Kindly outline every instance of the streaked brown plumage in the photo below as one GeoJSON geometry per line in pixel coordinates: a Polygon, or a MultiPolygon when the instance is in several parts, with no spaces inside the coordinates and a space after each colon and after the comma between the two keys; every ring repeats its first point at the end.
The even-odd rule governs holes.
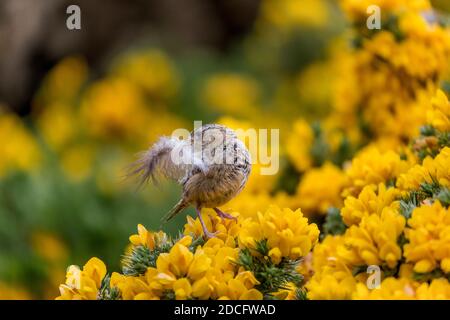
{"type": "Polygon", "coordinates": [[[223,212],[217,208],[229,201],[239,193],[245,185],[251,170],[251,162],[250,155],[246,147],[237,137],[234,131],[224,126],[216,124],[209,124],[192,131],[188,139],[182,140],[172,137],[162,137],[133,164],[129,175],[139,175],[141,185],[151,180],[156,184],[158,175],[177,181],[183,188],[183,193],[180,200],[167,215],[163,220],[168,221],[181,211],[191,205],[194,206],[201,222],[205,236],[210,237],[215,236],[208,231],[200,214],[201,208],[213,208],[221,218],[233,218],[232,216],[223,212]],[[179,162],[181,158],[190,160],[179,162]],[[174,155],[181,156],[174,159],[174,155]]]}

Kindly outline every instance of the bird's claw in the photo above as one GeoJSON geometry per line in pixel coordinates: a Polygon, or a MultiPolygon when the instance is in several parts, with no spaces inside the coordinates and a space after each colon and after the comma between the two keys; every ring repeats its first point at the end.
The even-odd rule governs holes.
{"type": "Polygon", "coordinates": [[[204,235],[207,239],[216,238],[219,233],[219,231],[213,232],[209,232],[209,231],[205,229],[206,230],[203,230],[204,235]]]}
{"type": "Polygon", "coordinates": [[[237,222],[237,217],[233,216],[230,214],[224,212],[217,208],[214,208],[214,209],[218,216],[224,220],[225,219],[229,219],[236,220],[237,222]]]}

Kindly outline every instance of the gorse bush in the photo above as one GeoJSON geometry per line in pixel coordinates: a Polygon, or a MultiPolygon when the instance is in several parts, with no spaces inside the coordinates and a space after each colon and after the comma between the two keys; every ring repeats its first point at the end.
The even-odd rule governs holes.
{"type": "Polygon", "coordinates": [[[413,1],[351,0],[263,0],[253,29],[238,47],[223,56],[207,55],[172,56],[158,48],[142,48],[115,57],[107,71],[95,77],[82,57],[66,57],[47,74],[33,101],[33,111],[27,122],[7,112],[0,114],[0,218],[0,276],[0,298],[56,297],[58,284],[61,299],[450,299],[450,110],[449,95],[450,30],[446,14],[434,9],[428,0],[413,1]],[[280,128],[280,168],[276,175],[261,175],[266,163],[256,162],[244,191],[220,209],[235,216],[236,220],[223,220],[211,209],[201,211],[208,230],[217,233],[215,238],[204,237],[199,219],[180,215],[174,223],[160,225],[159,220],[175,202],[177,192],[171,188],[151,189],[133,194],[131,185],[121,182],[124,167],[133,160],[131,155],[178,128],[188,128],[193,119],[223,124],[233,129],[280,128]],[[380,6],[382,29],[368,30],[366,23],[370,4],[380,6]],[[139,222],[136,234],[127,237],[139,222]]]}
{"type": "Polygon", "coordinates": [[[171,239],[163,232],[151,233],[143,225],[138,225],[138,234],[130,237],[132,246],[123,258],[123,274],[115,273],[105,278],[107,270],[103,262],[96,258],[91,259],[81,270],[75,266],[71,266],[68,271],[66,284],[60,287],[61,293],[60,299],[190,299],[251,299],[274,298],[287,296],[292,288],[300,288],[304,278],[297,270],[299,263],[317,241],[319,233],[317,226],[307,222],[300,210],[296,211],[271,207],[263,214],[259,214],[258,220],[238,218],[237,222],[233,220],[223,221],[210,212],[202,213],[211,230],[218,231],[217,237],[205,241],[200,233],[201,228],[198,220],[190,220],[185,226],[183,235],[176,239],[171,239]]]}
{"type": "MultiPolygon", "coordinates": [[[[373,2],[342,0],[341,4],[353,25],[352,47],[338,55],[343,75],[336,84],[334,108],[319,124],[309,125],[303,118],[294,122],[289,137],[283,141],[291,173],[297,176],[297,190],[292,190],[285,181],[278,182],[263,177],[257,187],[250,187],[225,207],[237,217],[237,221],[222,221],[213,211],[203,210],[209,229],[217,232],[217,238],[204,240],[199,222],[189,217],[181,235],[173,240],[162,232],[152,233],[139,224],[139,233],[130,238],[132,246],[124,255],[122,273],[107,274],[105,265],[94,257],[83,268],[71,267],[58,299],[366,299],[450,299],[450,103],[442,90],[450,56],[450,33],[432,10],[428,1],[390,3],[375,1],[381,7],[384,24],[382,29],[369,31],[365,27],[367,6],[373,2]],[[369,285],[370,275],[367,270],[374,265],[379,271],[379,282],[374,289],[369,285]]],[[[209,90],[219,89],[224,80],[215,79],[209,90]]],[[[235,128],[239,123],[225,118],[225,124],[235,128]]]]}
{"type": "MultiPolygon", "coordinates": [[[[299,208],[295,211],[274,206],[247,217],[244,213],[234,213],[238,220],[223,220],[210,210],[203,210],[208,229],[217,232],[217,237],[207,240],[203,238],[200,222],[189,217],[181,236],[173,239],[163,232],[152,233],[139,224],[137,234],[130,237],[131,246],[122,258],[123,274],[114,273],[109,277],[104,263],[96,258],[91,259],[81,270],[75,266],[69,267],[66,284],[60,286],[61,299],[191,299],[262,299],[307,297],[312,299],[339,298],[449,298],[450,250],[448,232],[450,228],[450,146],[439,147],[434,158],[428,154],[422,161],[417,148],[406,157],[393,151],[380,152],[373,146],[360,152],[342,174],[347,178],[347,187],[340,213],[333,210],[328,212],[324,238],[318,245],[319,229],[315,224],[310,224],[299,208]],[[379,266],[382,272],[381,289],[371,290],[367,288],[367,268],[371,265],[379,266]],[[355,180],[355,173],[364,169],[365,175],[355,180]]],[[[441,90],[427,109],[427,127],[439,123],[441,132],[450,132],[450,103],[441,90]]]]}
{"type": "MultiPolygon", "coordinates": [[[[374,298],[391,299],[450,299],[450,239],[448,235],[450,227],[450,146],[442,146],[434,158],[430,155],[421,160],[420,150],[411,151],[407,157],[393,151],[381,152],[374,147],[369,147],[361,151],[342,174],[347,178],[342,207],[328,212],[321,242],[317,225],[309,222],[300,210],[282,209],[272,205],[265,211],[258,211],[255,215],[233,212],[237,220],[223,220],[210,210],[203,210],[208,229],[217,232],[217,237],[207,240],[203,238],[200,222],[189,217],[182,234],[174,240],[162,232],[152,233],[139,224],[137,234],[130,237],[131,246],[122,259],[124,273],[114,273],[109,277],[104,263],[94,257],[81,269],[75,266],[69,267],[66,284],[60,286],[61,299],[303,299],[369,299],[374,298]],[[381,271],[379,289],[369,289],[367,267],[377,265],[381,271]],[[354,171],[363,170],[366,174],[355,180],[354,171]]],[[[437,97],[426,109],[428,126],[439,118],[439,123],[446,122],[441,132],[450,132],[450,104],[441,90],[437,97]]]]}

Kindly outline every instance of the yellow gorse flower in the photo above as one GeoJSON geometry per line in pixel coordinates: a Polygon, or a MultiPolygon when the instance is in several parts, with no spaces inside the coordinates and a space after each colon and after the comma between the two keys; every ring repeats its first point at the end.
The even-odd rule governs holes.
{"type": "MultiPolygon", "coordinates": [[[[106,267],[98,260],[90,260],[82,270],[75,266],[68,267],[66,284],[60,286],[61,299],[119,298],[124,299],[294,299],[306,296],[310,299],[449,299],[450,247],[450,212],[448,207],[450,182],[450,150],[448,143],[450,104],[444,92],[438,89],[446,74],[450,55],[450,32],[424,11],[431,8],[428,0],[376,0],[372,1],[340,0],[341,4],[354,26],[356,45],[334,54],[334,63],[325,64],[338,70],[339,78],[324,86],[320,101],[331,99],[332,110],[320,126],[312,126],[302,119],[282,126],[291,129],[280,147],[290,162],[285,174],[296,174],[290,182],[260,176],[261,164],[256,164],[246,190],[222,208],[237,219],[223,220],[213,210],[205,209],[201,213],[208,229],[216,234],[216,238],[204,239],[200,220],[189,216],[179,237],[174,240],[162,232],[153,232],[138,224],[138,232],[130,237],[131,244],[125,256],[123,272],[106,276],[106,267]],[[383,18],[393,17],[381,30],[366,32],[367,8],[370,4],[381,6],[383,18]],[[368,266],[378,266],[381,285],[378,289],[368,288],[368,266]],[[303,215],[322,221],[323,237],[319,238],[319,228],[303,215]]],[[[102,140],[108,138],[153,140],[154,134],[137,129],[144,123],[153,125],[154,114],[162,115],[159,133],[169,128],[178,118],[162,108],[175,91],[175,73],[166,57],[156,51],[144,56],[132,55],[117,63],[112,75],[91,85],[83,98],[80,119],[88,134],[102,140]],[[162,65],[151,78],[142,71],[156,62],[162,65]]],[[[219,121],[233,128],[252,128],[269,113],[259,111],[262,101],[262,90],[255,78],[231,72],[212,75],[206,82],[201,96],[204,102],[215,110],[241,118],[221,117],[219,121]]],[[[280,1],[264,0],[256,27],[274,26],[282,32],[303,24],[321,26],[327,4],[322,1],[305,1],[306,5],[323,12],[307,17],[299,11],[299,2],[287,0],[280,1]],[[277,8],[276,12],[268,12],[267,8],[277,8]]],[[[307,71],[281,82],[273,105],[289,108],[297,102],[286,101],[285,91],[298,90],[310,76],[307,71]]],[[[70,128],[60,138],[44,137],[59,148],[63,156],[71,153],[65,146],[75,135],[70,128]]]]}
{"type": "Polygon", "coordinates": [[[356,285],[356,280],[353,276],[351,270],[338,255],[337,249],[344,245],[345,238],[341,236],[329,236],[324,239],[324,241],[315,246],[312,257],[314,274],[306,285],[308,292],[308,297],[312,299],[350,299],[356,285]]]}
{"type": "Polygon", "coordinates": [[[91,258],[84,266],[82,270],[77,266],[73,265],[68,268],[65,284],[60,286],[60,296],[56,299],[63,300],[93,300],[97,299],[98,290],[100,289],[101,283],[106,274],[106,267],[104,263],[97,258],[91,258]]]}
{"type": "Polygon", "coordinates": [[[405,278],[398,279],[391,277],[389,277],[382,282],[380,288],[373,290],[368,289],[366,285],[362,283],[358,283],[353,298],[366,300],[366,299],[377,300],[386,299],[405,300],[414,299],[416,293],[415,288],[417,285],[410,280],[405,278]]]}
{"type": "Polygon", "coordinates": [[[143,225],[139,224],[138,225],[138,234],[131,235],[129,238],[130,242],[135,246],[140,246],[138,245],[144,246],[150,249],[154,249],[157,242],[163,242],[167,241],[167,235],[161,231],[156,233],[153,233],[147,230],[143,225]]]}
{"type": "Polygon", "coordinates": [[[401,159],[400,155],[392,151],[388,151],[383,153],[374,147],[368,147],[359,153],[352,161],[351,165],[346,172],[351,182],[351,186],[345,190],[344,195],[356,195],[361,191],[364,186],[371,185],[376,185],[380,183],[384,183],[394,179],[406,171],[409,167],[408,163],[401,159]]]}
{"type": "Polygon", "coordinates": [[[138,277],[130,277],[114,273],[111,279],[111,286],[115,286],[121,290],[123,299],[162,299],[167,291],[172,291],[176,299],[187,299],[191,298],[202,299],[262,299],[262,294],[253,287],[259,283],[251,272],[245,271],[240,271],[232,261],[237,258],[237,250],[223,245],[223,241],[216,238],[210,240],[204,244],[203,248],[198,247],[193,254],[187,247],[192,241],[192,237],[186,236],[174,245],[169,252],[160,254],[157,260],[155,268],[148,268],[144,276],[138,277]]]}
{"type": "Polygon", "coordinates": [[[396,210],[387,207],[383,209],[380,215],[371,215],[363,218],[358,226],[354,225],[349,228],[345,235],[345,247],[342,247],[339,251],[340,256],[348,263],[355,266],[362,265],[379,265],[384,262],[390,268],[394,268],[401,257],[402,253],[397,241],[405,226],[405,218],[399,214],[396,210]]]}
{"type": "Polygon", "coordinates": [[[289,137],[286,143],[286,151],[289,158],[292,163],[298,171],[302,172],[308,169],[312,166],[312,158],[310,154],[310,150],[314,139],[314,134],[310,125],[306,121],[302,120],[297,120],[293,125],[292,133],[289,137]]]}
{"type": "Polygon", "coordinates": [[[225,112],[231,115],[251,115],[257,112],[256,108],[259,104],[260,90],[256,81],[249,77],[244,76],[237,74],[226,73],[215,75],[209,78],[206,83],[203,92],[203,101],[214,110],[225,112]]]}
{"type": "Polygon", "coordinates": [[[273,27],[283,30],[289,30],[299,26],[324,26],[329,16],[328,8],[326,1],[320,0],[304,0],[300,1],[292,0],[263,0],[261,8],[261,14],[259,23],[262,27],[266,26],[273,27]]]}
{"type": "Polygon", "coordinates": [[[440,278],[432,280],[430,284],[424,283],[419,286],[416,291],[416,295],[417,299],[426,300],[450,300],[450,283],[446,279],[440,278]]]}
{"type": "Polygon", "coordinates": [[[343,201],[341,195],[342,191],[347,183],[347,176],[336,166],[330,163],[326,163],[321,167],[316,169],[312,169],[306,172],[301,181],[298,187],[297,194],[299,207],[301,207],[304,212],[309,214],[314,213],[318,213],[325,214],[328,208],[333,207],[341,207],[343,201]],[[333,183],[329,184],[331,180],[333,183]]]}
{"type": "Polygon", "coordinates": [[[357,47],[348,50],[336,88],[336,114],[331,116],[339,118],[343,130],[349,123],[354,124],[362,119],[374,137],[394,137],[401,140],[410,139],[418,135],[420,127],[426,119],[426,115],[423,111],[423,106],[428,103],[447,71],[450,51],[450,35],[447,29],[439,24],[437,20],[429,17],[431,6],[428,0],[410,1],[403,0],[389,1],[382,0],[376,1],[342,0],[341,5],[356,27],[360,42],[357,47]],[[368,15],[367,10],[372,4],[381,8],[382,22],[394,16],[396,20],[393,26],[387,25],[377,32],[367,33],[366,23],[368,15]]]}
{"type": "Polygon", "coordinates": [[[266,210],[270,206],[275,204],[280,207],[294,208],[298,207],[298,200],[296,196],[291,196],[284,192],[278,192],[275,194],[271,194],[269,191],[254,193],[243,191],[241,194],[222,207],[226,211],[238,211],[243,218],[251,217],[255,218],[259,212],[266,210]]]}
{"type": "Polygon", "coordinates": [[[41,158],[41,152],[35,139],[17,116],[7,113],[2,113],[0,109],[0,142],[2,146],[0,153],[0,176],[4,176],[7,172],[17,170],[23,170],[27,171],[35,169],[39,166],[41,158]]]}
{"type": "Polygon", "coordinates": [[[66,176],[75,181],[80,181],[85,179],[91,174],[92,170],[92,166],[94,161],[95,155],[95,149],[92,145],[86,144],[80,145],[74,145],[65,149],[61,154],[61,166],[66,176]]]}
{"type": "Polygon", "coordinates": [[[72,141],[77,137],[79,124],[76,117],[74,117],[74,110],[68,105],[60,103],[54,103],[46,106],[39,114],[37,118],[37,125],[47,144],[54,150],[59,151],[72,141]]]}
{"type": "Polygon", "coordinates": [[[175,67],[166,54],[160,50],[154,49],[150,49],[127,54],[120,58],[113,67],[112,74],[121,78],[141,88],[155,100],[172,98],[177,92],[179,84],[178,75],[175,67]]]}
{"type": "Polygon", "coordinates": [[[450,273],[450,210],[443,207],[438,200],[433,205],[424,205],[414,210],[411,217],[408,221],[408,227],[405,233],[409,241],[404,248],[404,255],[407,261],[414,263],[414,271],[421,273],[431,272],[434,268],[441,268],[446,273],[450,273]]]}
{"type": "Polygon", "coordinates": [[[41,231],[39,232],[35,232],[32,236],[32,245],[34,250],[42,257],[47,260],[51,262],[58,262],[65,261],[68,254],[68,250],[64,242],[57,236],[53,234],[48,232],[41,231]]]}
{"type": "MultiPolygon", "coordinates": [[[[127,271],[123,274],[113,273],[110,279],[106,277],[106,268],[100,260],[93,258],[81,269],[73,265],[67,270],[66,283],[60,286],[61,294],[60,299],[92,299],[108,297],[127,299],[263,299],[265,291],[260,290],[265,277],[247,266],[248,260],[241,260],[247,249],[254,250],[255,241],[267,240],[267,256],[260,261],[250,263],[270,263],[272,268],[286,268],[281,264],[282,260],[295,261],[308,254],[318,240],[319,230],[315,224],[308,224],[308,220],[302,214],[300,210],[295,211],[271,207],[265,213],[253,218],[242,219],[237,214],[237,221],[222,219],[207,212],[202,213],[212,231],[220,231],[215,238],[201,241],[199,221],[189,217],[182,237],[176,240],[171,240],[162,232],[155,233],[148,231],[143,225],[138,225],[138,233],[130,237],[131,247],[126,256],[127,271]],[[146,268],[142,269],[142,264],[155,253],[153,264],[150,259],[146,268]],[[129,273],[135,261],[139,261],[139,269],[133,269],[133,273],[129,273]],[[256,229],[262,232],[256,234],[256,229]]],[[[281,287],[275,287],[273,294],[277,294],[281,287]]],[[[288,272],[295,272],[295,265],[288,272]]],[[[286,296],[293,297],[293,291],[286,296]]]]}
{"type": "MultiPolygon", "coordinates": [[[[223,240],[227,245],[234,246],[234,237],[236,237],[240,230],[238,224],[233,220],[223,220],[218,217],[211,209],[202,210],[202,216],[208,229],[214,231],[212,232],[217,232],[217,238],[223,240]]],[[[198,236],[197,237],[202,235],[202,227],[199,219],[194,219],[187,215],[187,222],[184,227],[184,235],[198,236]]],[[[237,213],[233,213],[234,216],[237,213]]]]}
{"type": "Polygon", "coordinates": [[[317,300],[339,300],[352,298],[351,297],[354,290],[356,281],[351,274],[324,274],[319,277],[313,277],[307,285],[309,291],[308,296],[310,299],[317,300]]]}
{"type": "Polygon", "coordinates": [[[439,90],[437,94],[433,99],[431,103],[432,103],[432,107],[427,113],[427,122],[437,129],[441,131],[450,131],[450,103],[447,97],[443,91],[439,90]]]}
{"type": "Polygon", "coordinates": [[[9,284],[5,283],[0,283],[0,299],[3,300],[28,300],[32,298],[31,294],[28,292],[23,288],[17,286],[13,286],[9,284]]]}
{"type": "Polygon", "coordinates": [[[428,0],[415,0],[413,1],[405,0],[346,0],[341,0],[340,3],[346,13],[353,19],[365,19],[367,16],[367,9],[370,5],[374,5],[379,6],[382,12],[388,12],[393,13],[407,9],[414,11],[419,11],[429,9],[431,5],[428,0]]]}
{"type": "Polygon", "coordinates": [[[443,186],[450,187],[450,168],[447,163],[450,163],[450,148],[445,146],[434,159],[430,157],[425,158],[422,164],[418,164],[414,166],[405,173],[400,175],[397,182],[398,187],[403,190],[411,190],[418,189],[422,183],[432,183],[435,181],[443,186]]]}
{"type": "Polygon", "coordinates": [[[448,281],[442,278],[438,279],[433,279],[430,284],[426,283],[420,284],[405,278],[396,279],[396,278],[391,277],[384,280],[381,284],[380,288],[375,290],[369,290],[363,283],[358,283],[357,290],[354,295],[354,299],[366,299],[377,300],[384,299],[407,300],[413,299],[426,300],[446,300],[450,299],[450,285],[448,281]]]}
{"type": "Polygon", "coordinates": [[[365,186],[357,198],[352,196],[347,197],[344,202],[344,206],[341,211],[341,213],[344,223],[348,226],[359,224],[364,217],[367,217],[373,214],[380,215],[385,207],[389,207],[393,209],[398,209],[398,201],[395,201],[399,195],[399,191],[394,188],[387,188],[384,184],[380,183],[378,186],[372,185],[365,186]]]}
{"type": "Polygon", "coordinates": [[[151,277],[149,273],[144,276],[140,277],[130,277],[122,275],[116,272],[111,275],[110,286],[119,289],[121,294],[122,299],[127,300],[159,300],[159,297],[152,291],[158,289],[149,286],[147,278],[151,277]]]}
{"type": "Polygon", "coordinates": [[[99,81],[91,86],[85,96],[81,111],[82,118],[91,134],[96,137],[105,139],[109,137],[123,138],[127,139],[131,137],[142,137],[144,133],[142,128],[145,128],[146,123],[149,113],[145,106],[143,99],[142,93],[136,86],[131,83],[119,78],[112,78],[99,81]]]}
{"type": "Polygon", "coordinates": [[[276,265],[284,257],[292,259],[297,259],[306,255],[312,248],[318,240],[319,230],[315,224],[308,224],[308,219],[304,217],[300,209],[294,211],[290,209],[281,209],[272,205],[265,213],[258,213],[256,220],[250,219],[243,220],[239,236],[239,241],[240,245],[245,247],[254,248],[257,241],[266,240],[270,250],[269,255],[276,265]]]}
{"type": "Polygon", "coordinates": [[[82,86],[86,82],[88,75],[88,67],[86,62],[82,57],[76,56],[72,56],[63,59],[48,73],[44,80],[41,91],[38,94],[36,101],[37,112],[43,111],[40,109],[46,109],[49,104],[70,104],[77,96],[82,86]]]}

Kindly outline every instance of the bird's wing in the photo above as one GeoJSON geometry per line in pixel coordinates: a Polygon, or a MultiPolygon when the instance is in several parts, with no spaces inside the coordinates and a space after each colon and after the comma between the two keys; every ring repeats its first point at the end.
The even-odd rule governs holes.
{"type": "Polygon", "coordinates": [[[190,165],[186,164],[182,156],[177,156],[177,152],[182,152],[186,157],[186,152],[188,145],[185,141],[172,137],[161,137],[150,149],[142,153],[137,161],[132,164],[129,168],[127,176],[139,176],[140,180],[140,186],[146,183],[150,180],[156,184],[159,176],[174,180],[179,181],[185,177],[190,169],[190,165]]]}

